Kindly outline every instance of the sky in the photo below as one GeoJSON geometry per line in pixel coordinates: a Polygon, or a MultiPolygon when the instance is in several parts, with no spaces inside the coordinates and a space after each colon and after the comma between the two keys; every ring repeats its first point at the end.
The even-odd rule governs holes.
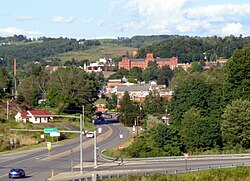
{"type": "Polygon", "coordinates": [[[4,37],[23,34],[29,38],[48,37],[64,37],[82,39],[129,37],[130,38],[137,35],[177,35],[200,36],[219,36],[223,37],[228,35],[243,36],[243,37],[250,36],[250,0],[6,0],[1,2],[0,19],[0,36],[4,37]]]}

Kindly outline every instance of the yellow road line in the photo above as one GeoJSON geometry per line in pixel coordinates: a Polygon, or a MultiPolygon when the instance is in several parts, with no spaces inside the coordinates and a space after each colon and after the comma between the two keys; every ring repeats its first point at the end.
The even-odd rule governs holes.
{"type": "MultiPolygon", "coordinates": [[[[67,150],[69,151],[65,151],[58,154],[49,156],[43,159],[40,160],[47,161],[58,159],[60,158],[71,154],[71,150],[67,150]]],[[[109,126],[105,125],[107,128],[108,126],[108,131],[104,133],[99,136],[98,135],[97,143],[98,143],[104,140],[112,134],[112,130],[109,126]]],[[[84,142],[84,145],[83,146],[87,145],[86,149],[87,148],[90,147],[93,143],[93,139],[89,139],[88,141],[84,142]]],[[[73,148],[73,152],[79,151],[80,150],[80,146],[75,147],[77,148],[73,148]]]]}

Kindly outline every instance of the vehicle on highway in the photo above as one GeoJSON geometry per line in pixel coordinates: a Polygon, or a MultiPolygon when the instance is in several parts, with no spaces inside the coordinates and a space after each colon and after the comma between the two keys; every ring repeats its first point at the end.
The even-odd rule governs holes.
{"type": "Polygon", "coordinates": [[[94,132],[90,131],[88,133],[87,131],[86,137],[89,138],[93,138],[94,136],[94,132]]]}
{"type": "Polygon", "coordinates": [[[9,172],[9,176],[8,174],[9,178],[25,178],[26,174],[25,176],[25,172],[24,169],[20,168],[12,168],[9,172]]]}

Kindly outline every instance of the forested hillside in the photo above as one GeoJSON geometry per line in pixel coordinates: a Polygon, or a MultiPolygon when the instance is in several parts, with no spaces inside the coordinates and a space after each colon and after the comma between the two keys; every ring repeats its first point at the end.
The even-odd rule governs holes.
{"type": "Polygon", "coordinates": [[[10,66],[11,63],[14,58],[18,59],[18,66],[21,66],[28,62],[35,61],[39,61],[39,62],[45,57],[65,52],[83,49],[83,46],[79,44],[77,40],[73,39],[62,38],[56,39],[47,39],[45,38],[41,40],[43,41],[36,41],[32,43],[13,43],[9,45],[1,46],[0,49],[0,55],[5,61],[6,67],[10,66]]]}
{"type": "MultiPolygon", "coordinates": [[[[0,59],[0,65],[4,65],[8,67],[12,66],[12,62],[14,58],[18,59],[18,67],[21,68],[27,63],[34,61],[42,62],[42,61],[46,60],[53,64],[58,64],[62,59],[65,60],[63,53],[67,52],[71,60],[75,57],[80,57],[80,59],[88,61],[87,58],[92,57],[87,53],[78,50],[89,51],[92,55],[96,52],[90,51],[93,47],[99,47],[100,45],[114,47],[131,47],[128,49],[124,48],[124,52],[119,55],[120,57],[126,54],[131,56],[131,50],[138,50],[139,54],[138,57],[142,58],[146,57],[146,53],[153,53],[155,56],[169,58],[167,57],[178,56],[179,60],[181,63],[204,60],[206,54],[206,59],[213,61],[220,57],[226,58],[230,58],[235,49],[241,49],[247,45],[250,41],[249,37],[244,38],[241,36],[237,37],[233,36],[228,36],[223,38],[215,36],[211,37],[194,37],[174,35],[163,35],[141,36],[135,36],[131,38],[122,37],[118,37],[118,39],[88,40],[83,39],[79,40],[66,38],[48,38],[44,37],[33,40],[29,39],[22,35],[14,35],[16,36],[6,38],[0,37],[0,56],[4,60],[0,59]],[[73,52],[72,57],[70,52],[73,52]],[[130,52],[126,51],[130,49],[130,52]]],[[[105,55],[118,58],[118,55],[112,56],[112,50],[110,53],[105,55]]],[[[97,49],[96,54],[102,51],[97,49]]]]}
{"type": "Polygon", "coordinates": [[[232,36],[228,36],[223,38],[215,36],[213,37],[206,37],[204,38],[200,37],[174,36],[176,37],[158,43],[154,43],[154,44],[144,48],[139,49],[139,57],[145,57],[146,53],[151,52],[157,57],[166,57],[178,56],[180,63],[188,63],[193,61],[197,61],[204,60],[206,54],[207,60],[213,61],[220,57],[228,59],[232,56],[233,52],[237,49],[241,49],[250,43],[249,38],[238,37],[232,36]]]}

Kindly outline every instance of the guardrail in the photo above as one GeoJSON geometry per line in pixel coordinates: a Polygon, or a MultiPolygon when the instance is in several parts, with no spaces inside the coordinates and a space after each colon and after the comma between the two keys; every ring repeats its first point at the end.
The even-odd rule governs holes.
{"type": "MultiPolygon", "coordinates": [[[[218,155],[190,155],[189,154],[188,159],[212,159],[219,158],[217,159],[226,158],[235,158],[250,157],[250,154],[220,154],[218,155]]],[[[123,161],[161,161],[178,160],[182,160],[186,158],[183,156],[168,156],[166,157],[156,157],[138,158],[123,158],[123,161]]],[[[118,161],[122,159],[120,158],[116,158],[107,156],[102,153],[106,150],[102,150],[99,154],[101,158],[102,158],[108,161],[118,161]]]]}
{"type": "Polygon", "coordinates": [[[234,168],[240,166],[250,166],[250,164],[247,164],[239,163],[237,164],[229,164],[219,165],[207,166],[192,168],[176,170],[177,169],[167,170],[164,169],[160,170],[152,170],[133,172],[128,173],[110,174],[101,174],[103,175],[94,174],[90,176],[80,177],[82,178],[77,178],[69,180],[70,181],[86,181],[99,180],[106,179],[117,178],[121,177],[124,178],[130,176],[128,175],[135,176],[145,176],[152,175],[157,173],[162,174],[173,174],[182,173],[193,172],[197,171],[213,169],[220,168],[234,168]]]}

